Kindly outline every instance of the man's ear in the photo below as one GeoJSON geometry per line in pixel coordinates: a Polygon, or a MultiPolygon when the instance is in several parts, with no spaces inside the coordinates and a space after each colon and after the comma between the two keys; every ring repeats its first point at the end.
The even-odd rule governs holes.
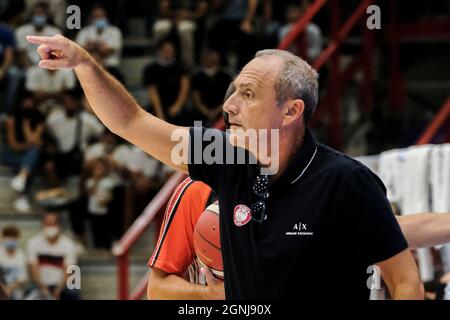
{"type": "Polygon", "coordinates": [[[283,124],[285,125],[289,125],[293,123],[295,123],[304,115],[304,111],[305,107],[303,100],[299,99],[298,99],[287,101],[283,108],[283,124]]]}

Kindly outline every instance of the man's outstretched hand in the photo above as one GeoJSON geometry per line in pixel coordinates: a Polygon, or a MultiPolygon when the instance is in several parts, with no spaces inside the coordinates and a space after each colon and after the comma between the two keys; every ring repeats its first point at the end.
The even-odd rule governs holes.
{"type": "Polygon", "coordinates": [[[82,65],[90,61],[92,61],[89,53],[76,43],[60,35],[56,35],[52,37],[31,36],[27,36],[27,41],[33,44],[39,45],[37,50],[42,60],[40,61],[39,66],[43,68],[54,70],[61,69],[73,69],[82,65]]]}

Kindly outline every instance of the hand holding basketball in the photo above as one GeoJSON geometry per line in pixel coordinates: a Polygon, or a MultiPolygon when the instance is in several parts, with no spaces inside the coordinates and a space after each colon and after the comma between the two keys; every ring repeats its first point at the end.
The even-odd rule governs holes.
{"type": "Polygon", "coordinates": [[[202,265],[208,267],[215,277],[223,278],[223,265],[221,247],[220,238],[219,215],[219,206],[217,201],[214,203],[207,207],[197,221],[194,229],[193,242],[196,254],[202,265]]]}
{"type": "Polygon", "coordinates": [[[223,300],[225,299],[225,295],[224,284],[223,280],[216,278],[208,267],[203,267],[202,269],[201,267],[201,272],[205,274],[207,284],[207,288],[205,296],[205,299],[212,300],[223,300]]]}

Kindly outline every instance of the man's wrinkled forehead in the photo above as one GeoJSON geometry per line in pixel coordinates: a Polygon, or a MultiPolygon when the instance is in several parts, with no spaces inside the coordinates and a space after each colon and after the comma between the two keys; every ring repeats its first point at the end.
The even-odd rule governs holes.
{"type": "Polygon", "coordinates": [[[281,67],[280,61],[278,58],[268,57],[259,57],[254,59],[245,66],[242,70],[233,80],[230,84],[225,95],[224,102],[235,92],[237,88],[246,87],[262,87],[265,85],[272,85],[277,78],[281,67]]]}

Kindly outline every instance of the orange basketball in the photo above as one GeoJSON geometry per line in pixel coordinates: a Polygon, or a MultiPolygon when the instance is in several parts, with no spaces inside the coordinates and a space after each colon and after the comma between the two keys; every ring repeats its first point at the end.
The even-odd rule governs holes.
{"type": "Polygon", "coordinates": [[[193,241],[196,254],[201,263],[210,268],[213,274],[219,278],[223,278],[223,266],[220,240],[219,219],[219,206],[217,200],[216,202],[207,207],[203,213],[202,213],[197,222],[194,230],[193,241]]]}

